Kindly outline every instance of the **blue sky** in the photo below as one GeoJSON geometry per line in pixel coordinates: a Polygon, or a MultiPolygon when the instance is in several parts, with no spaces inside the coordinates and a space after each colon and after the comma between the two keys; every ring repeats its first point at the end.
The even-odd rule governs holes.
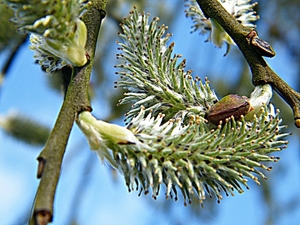
{"type": "MultiPolygon", "coordinates": [[[[110,169],[100,162],[96,154],[90,151],[86,142],[78,128],[74,125],[63,164],[62,171],[55,200],[55,214],[53,224],[68,224],[70,216],[75,216],[79,224],[102,224],[107,225],[128,224],[175,224],[174,218],[179,218],[187,224],[220,224],[242,225],[264,224],[269,210],[262,200],[261,187],[250,181],[249,182],[251,190],[247,190],[242,194],[237,194],[233,197],[225,197],[216,208],[217,213],[208,221],[195,220],[190,214],[190,208],[183,206],[182,198],[171,204],[172,214],[164,215],[160,203],[164,201],[163,190],[158,201],[151,200],[151,195],[137,197],[138,192],[128,192],[121,174],[113,175],[110,169]],[[78,193],[79,185],[84,186],[78,193]],[[86,170],[86,164],[90,165],[89,170],[86,170]]],[[[41,149],[24,144],[13,139],[0,130],[0,224],[7,225],[26,224],[23,216],[29,213],[39,181],[36,178],[37,163],[36,159],[41,149]]],[[[46,77],[34,63],[33,54],[28,48],[28,43],[22,47],[15,60],[14,66],[10,71],[1,89],[0,102],[0,116],[14,110],[31,117],[52,128],[62,102],[62,97],[48,86],[46,77]]],[[[191,20],[184,18],[183,11],[178,14],[178,18],[170,31],[174,34],[171,40],[176,43],[174,53],[182,53],[187,60],[187,69],[194,69],[194,74],[204,78],[209,73],[226,74],[226,79],[235,81],[237,65],[234,60],[240,54],[233,50],[227,57],[223,57],[226,48],[217,49],[210,43],[204,43],[206,37],[190,33],[191,20]],[[190,68],[193,64],[197,68],[190,68]]],[[[272,186],[271,191],[274,198],[274,207],[281,207],[274,216],[276,225],[287,224],[295,224],[295,221],[300,221],[300,202],[299,131],[294,129],[288,148],[277,154],[281,159],[278,163],[272,164],[273,171],[266,173],[272,186]],[[287,208],[288,203],[293,200],[297,203],[291,209],[287,208]]],[[[283,65],[289,64],[289,57],[283,46],[279,43],[273,47],[277,53],[276,57],[267,61],[271,67],[287,82],[293,87],[296,73],[292,65],[287,67],[283,65]]],[[[101,105],[96,98],[93,103],[96,116],[102,116],[101,105]]],[[[113,61],[108,63],[108,73],[114,74],[113,65],[117,62],[113,61]]],[[[209,214],[209,207],[204,207],[201,211],[209,214]]],[[[213,88],[215,77],[211,77],[211,87],[213,88]]],[[[110,89],[114,91],[114,85],[112,80],[110,89]]],[[[5,55],[1,54],[0,61],[2,62],[5,55]]]]}

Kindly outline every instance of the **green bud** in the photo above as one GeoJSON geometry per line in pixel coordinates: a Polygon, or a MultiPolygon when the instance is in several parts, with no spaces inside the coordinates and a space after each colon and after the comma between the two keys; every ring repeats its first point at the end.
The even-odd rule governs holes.
{"type": "Polygon", "coordinates": [[[50,133],[50,132],[49,128],[29,118],[13,113],[14,114],[7,115],[9,116],[0,117],[0,127],[2,127],[7,134],[17,139],[32,145],[38,145],[36,146],[44,145],[46,142],[50,133]]]}
{"type": "Polygon", "coordinates": [[[100,120],[96,120],[96,118],[92,116],[91,112],[85,111],[80,113],[77,121],[77,124],[87,138],[90,146],[92,150],[97,150],[101,159],[103,160],[105,159],[109,161],[111,165],[117,167],[117,165],[111,156],[110,149],[115,146],[122,145],[134,145],[139,142],[132,132],[125,128],[117,125],[111,124],[105,122],[100,120]]]}

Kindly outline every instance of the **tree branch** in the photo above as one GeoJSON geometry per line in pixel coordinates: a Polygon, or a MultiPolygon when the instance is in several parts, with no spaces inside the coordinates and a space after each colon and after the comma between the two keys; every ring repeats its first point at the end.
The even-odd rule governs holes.
{"type": "Polygon", "coordinates": [[[211,17],[215,19],[223,28],[230,36],[235,42],[243,54],[249,65],[252,73],[252,81],[254,85],[270,83],[275,90],[290,106],[293,109],[295,125],[300,129],[300,94],[294,90],[277,75],[267,64],[260,54],[251,46],[247,40],[247,35],[250,33],[251,29],[243,26],[231,15],[227,12],[217,0],[197,0],[200,7],[207,18],[211,17]]]}
{"type": "Polygon", "coordinates": [[[91,110],[88,92],[89,92],[90,78],[98,35],[102,19],[105,15],[106,0],[94,0],[85,13],[82,19],[86,24],[88,35],[86,46],[86,51],[90,58],[89,63],[83,67],[73,69],[73,76],[68,88],[65,98],[55,125],[45,146],[38,158],[39,163],[37,176],[41,179],[36,195],[35,202],[33,208],[33,214],[28,224],[35,224],[40,225],[47,224],[52,221],[53,215],[53,205],[54,197],[59,177],[62,162],[68,140],[74,121],[77,117],[78,113],[84,110],[91,110]]]}

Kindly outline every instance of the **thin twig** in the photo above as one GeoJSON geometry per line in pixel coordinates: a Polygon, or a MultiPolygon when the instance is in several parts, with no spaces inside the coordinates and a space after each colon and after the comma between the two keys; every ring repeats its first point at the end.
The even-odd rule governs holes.
{"type": "Polygon", "coordinates": [[[6,60],[3,67],[0,72],[0,88],[2,84],[5,77],[6,77],[7,73],[10,68],[15,57],[19,49],[25,42],[27,38],[27,34],[25,34],[19,38],[17,43],[14,46],[10,52],[10,54],[8,58],[6,60]]]}
{"type": "Polygon", "coordinates": [[[32,210],[33,214],[29,222],[30,224],[39,225],[47,224],[53,220],[53,203],[60,172],[62,162],[69,136],[73,125],[79,113],[84,110],[91,110],[89,98],[89,89],[90,79],[98,34],[99,32],[102,19],[105,15],[106,0],[93,0],[91,5],[85,13],[82,18],[86,25],[88,31],[88,35],[86,47],[87,54],[89,55],[90,59],[89,63],[83,67],[79,68],[74,68],[73,77],[70,83],[61,109],[55,125],[45,146],[38,158],[39,162],[38,177],[42,177],[37,191],[34,205],[32,210]]]}
{"type": "Polygon", "coordinates": [[[235,42],[240,49],[248,63],[250,67],[252,74],[252,81],[254,85],[263,84],[267,83],[271,84],[275,91],[289,104],[292,109],[294,113],[294,121],[296,126],[300,129],[300,94],[294,90],[277,75],[267,64],[260,54],[251,47],[247,40],[247,36],[251,30],[243,26],[231,15],[227,12],[217,0],[197,0],[200,7],[204,13],[207,18],[211,17],[215,19],[231,37],[235,42]]]}

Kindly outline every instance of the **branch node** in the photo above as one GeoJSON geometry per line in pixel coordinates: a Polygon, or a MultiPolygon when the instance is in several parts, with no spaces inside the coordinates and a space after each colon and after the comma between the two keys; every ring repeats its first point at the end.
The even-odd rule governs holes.
{"type": "Polygon", "coordinates": [[[43,173],[46,162],[46,161],[47,160],[42,157],[38,157],[37,159],[39,163],[38,165],[37,176],[38,179],[41,178],[43,173]]]}
{"type": "Polygon", "coordinates": [[[252,29],[254,30],[249,31],[251,32],[246,36],[247,43],[251,45],[253,49],[258,52],[261,56],[270,57],[272,58],[273,57],[276,55],[273,49],[269,43],[259,38],[256,30],[252,29]]]}
{"type": "Polygon", "coordinates": [[[35,224],[38,225],[46,225],[51,222],[52,222],[53,217],[51,212],[48,210],[37,210],[39,211],[35,211],[34,216],[35,220],[35,224]]]}

